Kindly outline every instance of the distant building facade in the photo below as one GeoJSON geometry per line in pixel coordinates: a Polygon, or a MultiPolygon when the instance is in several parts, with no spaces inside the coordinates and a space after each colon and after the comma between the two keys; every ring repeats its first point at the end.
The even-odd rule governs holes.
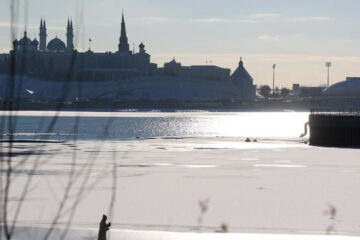
{"type": "Polygon", "coordinates": [[[291,95],[295,96],[306,97],[315,97],[323,95],[323,90],[324,92],[325,87],[319,86],[300,86],[300,84],[293,84],[292,90],[291,91],[291,95]]]}
{"type": "Polygon", "coordinates": [[[19,40],[15,39],[13,42],[13,50],[8,54],[0,55],[0,73],[8,73],[10,68],[11,59],[15,59],[15,74],[20,75],[26,75],[32,78],[53,81],[62,81],[66,80],[92,82],[93,81],[114,81],[139,77],[150,76],[155,77],[160,75],[163,80],[167,75],[172,77],[168,79],[179,79],[184,78],[192,80],[210,80],[202,85],[210,84],[217,90],[217,82],[226,82],[222,86],[230,86],[240,93],[242,99],[247,100],[255,99],[256,93],[256,87],[253,83],[253,79],[244,67],[243,61],[241,59],[237,69],[231,75],[231,70],[213,65],[204,65],[184,66],[174,60],[164,64],[164,68],[158,68],[156,64],[151,63],[151,56],[147,53],[143,42],[140,43],[138,52],[131,51],[129,45],[124,14],[122,14],[120,35],[116,53],[109,52],[97,53],[90,50],[83,52],[79,52],[75,49],[74,42],[74,29],[72,20],[68,18],[66,29],[66,40],[65,42],[56,36],[48,42],[48,35],[45,18],[40,20],[39,35],[39,42],[36,38],[31,40],[28,36],[26,28],[23,37],[19,40]]]}
{"type": "Polygon", "coordinates": [[[174,59],[172,61],[164,64],[163,72],[167,75],[192,78],[198,78],[211,80],[228,81],[230,80],[230,69],[227,69],[216,66],[206,65],[184,66],[183,66],[174,59]]]}
{"type": "Polygon", "coordinates": [[[256,85],[253,84],[253,79],[247,71],[244,66],[242,59],[240,60],[239,65],[231,76],[231,69],[222,68],[217,66],[205,65],[187,66],[183,66],[178,62],[174,59],[169,62],[164,64],[163,73],[166,75],[182,77],[200,79],[204,79],[217,81],[221,81],[232,82],[238,87],[240,92],[243,99],[250,100],[255,99],[256,95],[256,85]]]}

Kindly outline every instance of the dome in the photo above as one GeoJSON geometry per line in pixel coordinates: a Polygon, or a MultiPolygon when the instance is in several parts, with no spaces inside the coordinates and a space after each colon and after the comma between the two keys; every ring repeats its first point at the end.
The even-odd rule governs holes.
{"type": "Polygon", "coordinates": [[[360,78],[358,77],[347,77],[345,81],[339,82],[332,85],[324,90],[324,93],[327,95],[343,95],[360,94],[360,78]]]}
{"type": "Polygon", "coordinates": [[[142,43],[138,46],[141,48],[145,48],[145,45],[141,42],[142,43]]]}
{"type": "Polygon", "coordinates": [[[18,40],[18,45],[30,45],[31,44],[31,40],[29,38],[26,37],[22,38],[19,42],[18,40]]]}
{"type": "Polygon", "coordinates": [[[36,38],[32,41],[32,45],[35,46],[39,45],[39,43],[36,38]]]}
{"type": "Polygon", "coordinates": [[[53,39],[48,43],[47,48],[48,51],[64,51],[66,50],[66,46],[64,42],[58,38],[57,37],[53,39]]]}

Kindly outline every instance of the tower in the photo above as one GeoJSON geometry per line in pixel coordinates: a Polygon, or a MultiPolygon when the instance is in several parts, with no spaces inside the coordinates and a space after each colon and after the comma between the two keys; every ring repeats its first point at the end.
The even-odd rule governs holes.
{"type": "Polygon", "coordinates": [[[121,35],[119,41],[118,49],[118,53],[129,53],[129,48],[128,39],[126,33],[126,29],[124,17],[124,14],[122,14],[121,32],[121,35]]]}
{"type": "Polygon", "coordinates": [[[73,28],[72,19],[71,22],[68,18],[67,29],[67,35],[66,33],[67,41],[67,49],[68,51],[72,51],[74,50],[73,37],[74,39],[73,28]]]}
{"type": "Polygon", "coordinates": [[[141,54],[145,54],[146,53],[145,46],[142,41],[141,44],[139,46],[139,51],[141,54]]]}
{"type": "Polygon", "coordinates": [[[46,30],[47,32],[45,18],[43,21],[41,18],[40,27],[40,33],[39,35],[40,39],[40,43],[39,50],[42,51],[46,51],[46,41],[47,35],[46,30]]]}

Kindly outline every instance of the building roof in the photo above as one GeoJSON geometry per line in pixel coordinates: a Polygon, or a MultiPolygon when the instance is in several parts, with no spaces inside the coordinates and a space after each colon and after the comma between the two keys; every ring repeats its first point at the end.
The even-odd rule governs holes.
{"type": "Polygon", "coordinates": [[[169,62],[164,64],[164,66],[172,66],[181,67],[181,63],[177,62],[176,63],[175,57],[173,60],[169,62]]]}
{"type": "Polygon", "coordinates": [[[249,73],[247,71],[244,66],[242,59],[241,59],[238,67],[231,76],[231,79],[234,80],[240,81],[244,81],[248,80],[249,81],[253,81],[253,79],[249,73]]]}
{"type": "Polygon", "coordinates": [[[39,43],[37,39],[36,38],[32,41],[32,45],[37,46],[39,43]]]}
{"type": "Polygon", "coordinates": [[[192,69],[199,70],[217,69],[225,69],[214,65],[194,65],[189,67],[192,69]]]}
{"type": "Polygon", "coordinates": [[[64,51],[66,50],[66,46],[64,42],[58,38],[57,37],[53,39],[48,43],[47,48],[50,51],[64,51]]]}
{"type": "Polygon", "coordinates": [[[26,37],[24,37],[20,40],[18,41],[18,45],[30,45],[31,44],[31,40],[25,36],[26,37]]]}
{"type": "Polygon", "coordinates": [[[339,82],[332,85],[326,89],[324,91],[325,94],[332,95],[352,94],[360,94],[360,77],[348,77],[346,80],[346,81],[339,82]]]}

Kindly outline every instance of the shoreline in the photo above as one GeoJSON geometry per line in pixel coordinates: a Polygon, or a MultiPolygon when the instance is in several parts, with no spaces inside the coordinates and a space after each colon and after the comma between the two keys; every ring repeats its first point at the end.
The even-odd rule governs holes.
{"type": "MultiPolygon", "coordinates": [[[[262,99],[251,101],[243,101],[228,99],[206,100],[196,99],[198,100],[153,100],[149,99],[127,100],[96,99],[92,100],[70,100],[62,101],[47,99],[20,99],[12,101],[13,106],[16,106],[16,110],[22,110],[27,111],[42,110],[46,111],[51,110],[56,110],[60,109],[66,111],[88,111],[90,110],[98,112],[111,111],[140,111],[147,112],[156,110],[162,112],[187,111],[232,112],[266,112],[281,111],[308,112],[312,108],[341,108],[345,105],[349,108],[356,108],[360,106],[360,96],[318,96],[316,97],[307,97],[266,99],[262,99]]],[[[0,102],[0,110],[7,110],[6,106],[11,102],[1,99],[0,102]]]]}

